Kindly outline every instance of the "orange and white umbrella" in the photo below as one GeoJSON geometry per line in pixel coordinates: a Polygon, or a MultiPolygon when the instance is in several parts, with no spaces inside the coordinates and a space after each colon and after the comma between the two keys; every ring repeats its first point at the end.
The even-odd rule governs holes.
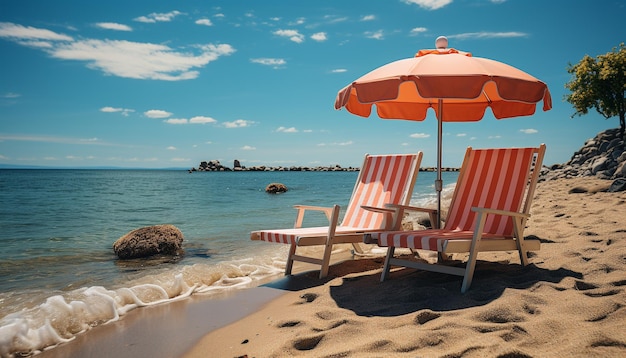
{"type": "Polygon", "coordinates": [[[364,75],[339,91],[335,101],[335,109],[344,108],[353,114],[364,117],[369,117],[374,103],[379,117],[385,119],[396,119],[422,121],[426,118],[428,108],[432,108],[435,112],[438,122],[437,177],[435,184],[438,200],[438,212],[440,212],[440,200],[442,187],[441,174],[442,122],[457,122],[478,121],[483,118],[486,108],[490,107],[493,114],[497,119],[531,115],[535,113],[537,103],[543,100],[543,110],[548,111],[552,106],[551,96],[546,84],[534,77],[512,66],[486,58],[474,57],[469,53],[447,48],[448,42],[445,37],[439,37],[436,42],[436,49],[421,50],[412,58],[398,60],[382,66],[364,75]]]}

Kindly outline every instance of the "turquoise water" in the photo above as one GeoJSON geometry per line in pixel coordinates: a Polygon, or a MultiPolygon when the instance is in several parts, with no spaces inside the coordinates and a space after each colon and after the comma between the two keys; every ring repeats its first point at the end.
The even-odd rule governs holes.
{"type": "MultiPolygon", "coordinates": [[[[62,342],[96,325],[116,320],[127,311],[139,307],[183,298],[193,294],[202,294],[244,287],[282,275],[287,246],[249,241],[249,231],[265,228],[287,228],[292,226],[296,212],[292,207],[296,204],[327,206],[334,204],[346,205],[358,174],[354,172],[195,172],[163,170],[0,170],[0,336],[0,356],[4,357],[16,351],[33,351],[62,342]],[[185,255],[178,257],[164,257],[153,259],[118,260],[112,250],[113,243],[126,233],[140,227],[171,223],[183,231],[185,255]],[[264,188],[271,182],[284,183],[290,191],[277,195],[266,194],[264,188]]],[[[433,185],[435,173],[420,172],[412,199],[412,204],[433,205],[435,196],[433,185]]],[[[325,225],[325,217],[309,216],[305,222],[311,225],[325,225]]],[[[444,183],[454,183],[457,173],[443,173],[444,183]]]]}

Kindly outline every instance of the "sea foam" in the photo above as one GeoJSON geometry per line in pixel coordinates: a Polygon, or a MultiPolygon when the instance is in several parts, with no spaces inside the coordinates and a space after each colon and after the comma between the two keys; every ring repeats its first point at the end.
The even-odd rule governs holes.
{"type": "Polygon", "coordinates": [[[263,282],[283,272],[284,263],[277,259],[249,259],[235,260],[215,265],[196,264],[137,279],[134,285],[112,289],[99,286],[86,287],[46,298],[44,302],[32,308],[24,308],[0,319],[0,357],[11,357],[35,354],[41,351],[72,340],[79,334],[99,325],[117,321],[130,311],[138,308],[170,302],[186,298],[194,294],[213,294],[230,290],[246,288],[263,282]]]}

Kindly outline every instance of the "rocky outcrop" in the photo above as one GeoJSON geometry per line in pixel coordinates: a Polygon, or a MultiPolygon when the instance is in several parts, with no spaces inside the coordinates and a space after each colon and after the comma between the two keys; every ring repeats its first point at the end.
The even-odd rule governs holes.
{"type": "Polygon", "coordinates": [[[601,179],[612,180],[616,180],[626,178],[626,144],[623,137],[620,136],[619,127],[601,132],[595,137],[586,141],[582,147],[575,153],[569,161],[563,164],[556,164],[550,167],[543,168],[540,180],[549,180],[589,176],[594,176],[601,179]]]}
{"type": "Polygon", "coordinates": [[[288,190],[286,186],[284,184],[280,183],[270,183],[265,189],[265,190],[267,193],[271,193],[273,194],[285,192],[288,190]]]}
{"type": "Polygon", "coordinates": [[[140,228],[132,231],[119,238],[113,245],[113,249],[116,255],[121,259],[127,259],[145,257],[156,255],[175,255],[182,254],[183,233],[173,225],[157,225],[140,228]]]}
{"type": "Polygon", "coordinates": [[[213,160],[209,161],[202,161],[197,169],[192,167],[191,171],[232,171],[232,169],[228,167],[222,165],[219,160],[213,160]]]}
{"type": "Polygon", "coordinates": [[[235,160],[233,169],[221,165],[218,160],[213,160],[208,162],[204,161],[201,162],[199,167],[190,169],[189,172],[202,171],[273,171],[345,171],[359,171],[359,168],[350,167],[344,168],[339,165],[331,166],[319,166],[315,167],[297,166],[286,167],[280,166],[276,167],[264,166],[265,165],[248,167],[242,166],[238,160],[235,160]]]}
{"type": "MultiPolygon", "coordinates": [[[[247,167],[242,165],[239,160],[235,159],[233,162],[233,167],[232,169],[221,164],[219,160],[203,161],[200,164],[198,168],[193,168],[189,169],[189,172],[224,171],[268,171],[272,172],[279,171],[320,171],[329,172],[327,171],[335,172],[339,171],[356,172],[361,169],[357,167],[343,167],[339,165],[329,166],[317,166],[313,167],[303,166],[292,166],[288,167],[278,166],[267,166],[263,165],[247,167]]],[[[418,169],[423,172],[436,172],[436,167],[425,167],[418,169]]],[[[459,171],[459,168],[452,168],[446,167],[441,170],[444,172],[450,172],[459,171]]]]}

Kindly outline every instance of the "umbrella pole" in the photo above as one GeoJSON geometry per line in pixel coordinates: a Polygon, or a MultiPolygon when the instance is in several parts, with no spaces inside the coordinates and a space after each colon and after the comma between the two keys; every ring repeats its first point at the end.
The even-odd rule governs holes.
{"type": "Polygon", "coordinates": [[[441,194],[443,185],[442,178],[442,133],[443,111],[443,100],[438,98],[438,110],[437,112],[438,116],[437,120],[438,120],[437,157],[437,175],[435,183],[435,187],[437,194],[437,221],[433,227],[439,230],[441,222],[441,194]]]}

